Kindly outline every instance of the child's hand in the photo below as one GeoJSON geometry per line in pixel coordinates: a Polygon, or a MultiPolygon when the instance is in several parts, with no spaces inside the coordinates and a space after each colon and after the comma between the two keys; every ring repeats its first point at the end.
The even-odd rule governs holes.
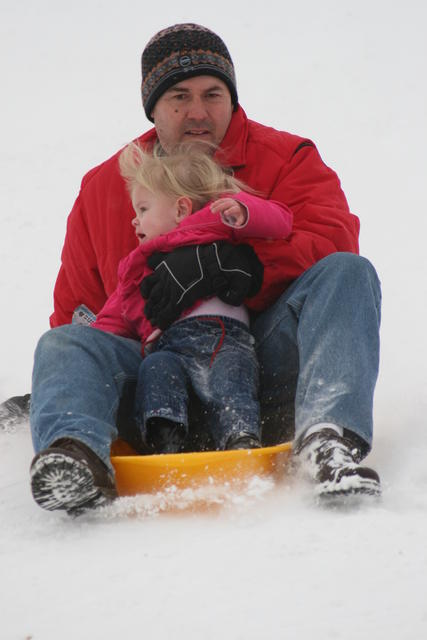
{"type": "Polygon", "coordinates": [[[210,208],[213,213],[219,213],[223,222],[229,225],[237,227],[243,226],[247,221],[248,215],[246,207],[242,204],[230,197],[224,197],[226,198],[221,198],[215,201],[211,204],[210,208]]]}

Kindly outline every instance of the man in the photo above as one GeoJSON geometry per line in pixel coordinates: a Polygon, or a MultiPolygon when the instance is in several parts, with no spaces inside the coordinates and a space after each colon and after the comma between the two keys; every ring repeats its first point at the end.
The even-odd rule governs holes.
{"type": "MultiPolygon", "coordinates": [[[[283,439],[286,431],[269,427],[271,416],[286,416],[290,406],[295,429],[294,459],[320,499],[329,500],[341,496],[380,495],[380,482],[376,471],[358,464],[371,447],[373,394],[378,370],[379,350],[380,286],[372,264],[357,255],[359,222],[349,209],[336,174],[323,163],[312,141],[249,121],[238,102],[233,62],[225,45],[215,33],[199,25],[181,24],[162,30],[149,41],[142,55],[142,97],[145,113],[155,126],[138,140],[145,147],[158,142],[166,154],[182,141],[220,145],[215,156],[255,191],[287,205],[294,213],[294,232],[287,241],[251,241],[255,254],[243,253],[241,247],[230,247],[200,271],[195,246],[163,256],[153,256],[150,286],[141,285],[152,324],[165,328],[197,299],[216,294],[215,275],[234,272],[244,264],[246,272],[259,273],[260,261],[264,268],[263,284],[252,304],[252,325],[261,371],[261,404],[264,414],[266,444],[283,439]],[[268,304],[268,311],[256,313],[268,304]]],[[[61,406],[52,397],[52,387],[60,385],[62,368],[72,366],[73,327],[61,327],[71,322],[74,310],[82,303],[97,313],[116,286],[118,261],[136,246],[130,222],[133,213],[125,185],[119,173],[117,154],[84,176],[80,193],[70,215],[54,297],[55,306],[50,325],[57,328],[42,337],[36,353],[31,408],[31,422],[36,455],[31,468],[33,496],[43,508],[73,511],[102,504],[115,496],[114,480],[109,462],[109,445],[117,435],[116,422],[119,401],[125,390],[124,381],[136,376],[135,348],[126,346],[128,356],[118,358],[117,337],[108,335],[99,346],[93,329],[77,367],[74,388],[61,390],[66,397],[61,406]],[[93,365],[98,357],[113,373],[108,403],[91,394],[91,382],[101,374],[93,365]]]]}

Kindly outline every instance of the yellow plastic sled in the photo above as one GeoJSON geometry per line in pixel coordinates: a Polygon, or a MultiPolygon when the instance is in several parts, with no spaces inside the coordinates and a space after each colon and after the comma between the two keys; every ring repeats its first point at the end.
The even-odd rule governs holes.
{"type": "Polygon", "coordinates": [[[213,482],[218,483],[233,482],[233,484],[246,481],[252,476],[282,476],[291,451],[291,443],[287,442],[274,446],[250,450],[214,451],[176,454],[148,455],[137,455],[127,443],[119,440],[112,445],[111,460],[116,473],[117,490],[120,496],[130,496],[142,493],[155,493],[174,486],[180,489],[198,486],[213,482]]]}

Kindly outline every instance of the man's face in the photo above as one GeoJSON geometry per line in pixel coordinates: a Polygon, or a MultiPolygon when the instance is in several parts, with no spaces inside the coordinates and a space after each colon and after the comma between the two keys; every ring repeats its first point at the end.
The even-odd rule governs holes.
{"type": "Polygon", "coordinates": [[[207,142],[212,144],[219,145],[224,137],[230,122],[233,110],[231,96],[226,84],[221,80],[213,76],[203,75],[194,77],[180,82],[168,89],[157,101],[152,112],[158,138],[164,150],[169,153],[177,144],[195,142],[207,142]]]}

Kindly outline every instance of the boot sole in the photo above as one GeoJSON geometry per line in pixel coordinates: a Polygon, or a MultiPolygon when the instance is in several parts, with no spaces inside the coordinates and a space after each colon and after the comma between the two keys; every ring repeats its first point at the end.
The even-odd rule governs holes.
{"type": "Polygon", "coordinates": [[[41,508],[51,511],[58,510],[64,510],[75,515],[83,511],[101,506],[110,502],[109,497],[103,494],[102,490],[95,486],[92,473],[88,466],[65,454],[59,453],[50,453],[39,458],[35,461],[31,469],[31,488],[34,499],[41,508]]]}
{"type": "Polygon", "coordinates": [[[361,503],[367,500],[378,499],[382,496],[381,486],[379,482],[373,479],[363,478],[356,476],[345,477],[345,482],[336,483],[326,482],[316,488],[316,496],[319,502],[326,505],[353,504],[361,503]]]}

